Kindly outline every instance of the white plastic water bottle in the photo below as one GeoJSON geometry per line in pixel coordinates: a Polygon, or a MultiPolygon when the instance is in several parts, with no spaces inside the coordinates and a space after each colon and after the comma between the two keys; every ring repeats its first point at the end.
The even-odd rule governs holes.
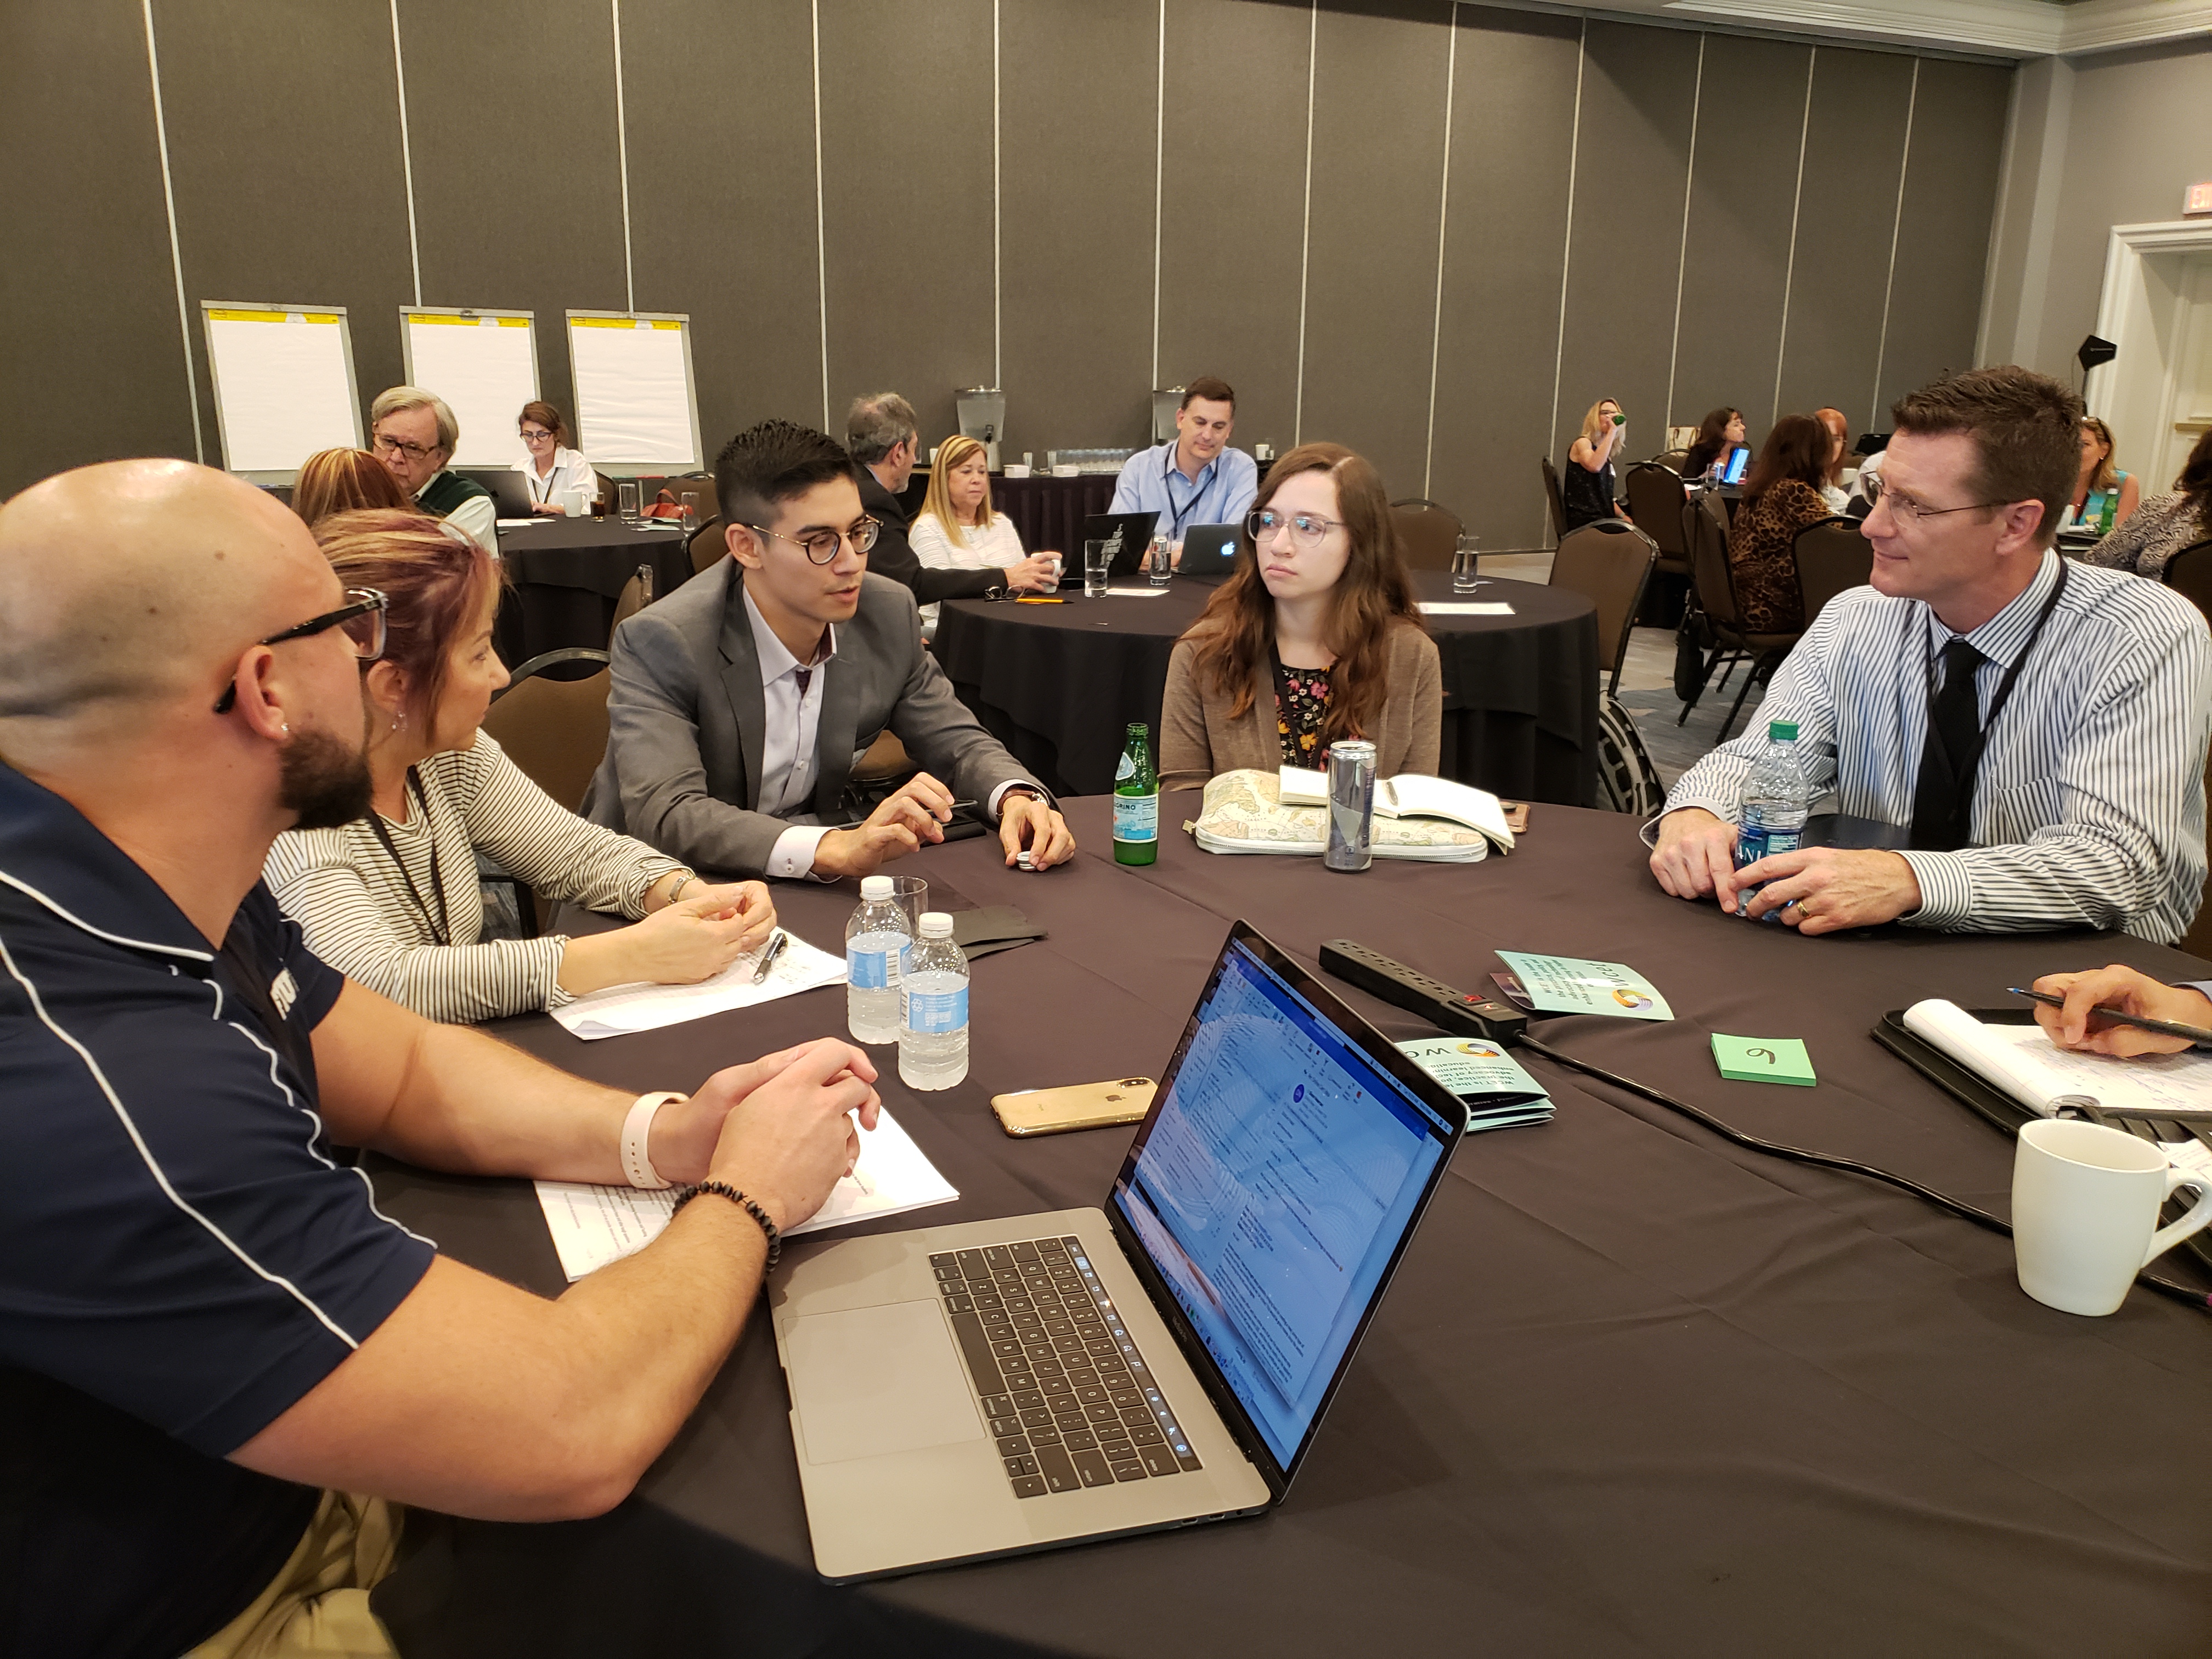
{"type": "Polygon", "coordinates": [[[908,1087],[926,1092],[948,1089],[963,1081],[968,1073],[969,970],[964,954],[951,938],[952,917],[942,912],[928,912],[920,918],[920,941],[915,948],[904,984],[903,1020],[899,1037],[899,1076],[908,1087]]]}
{"type": "Polygon", "coordinates": [[[881,1044],[899,1041],[901,1032],[901,994],[914,944],[905,914],[893,898],[893,884],[888,876],[868,876],[861,883],[862,901],[847,924],[848,1013],[849,1035],[861,1043],[881,1044]]]}
{"type": "Polygon", "coordinates": [[[1735,865],[1739,869],[1765,856],[1798,849],[1809,811],[1812,793],[1797,754],[1798,726],[1793,721],[1770,721],[1767,749],[1747,776],[1740,794],[1735,865]]]}

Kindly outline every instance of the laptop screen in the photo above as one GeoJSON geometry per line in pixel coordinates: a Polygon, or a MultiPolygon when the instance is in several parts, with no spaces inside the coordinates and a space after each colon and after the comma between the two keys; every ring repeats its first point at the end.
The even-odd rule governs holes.
{"type": "Polygon", "coordinates": [[[1239,936],[1226,947],[1161,1099],[1113,1193],[1113,1201],[1277,1462],[1287,1469],[1302,1452],[1458,1130],[1359,1046],[1239,936]]]}
{"type": "Polygon", "coordinates": [[[1722,483],[1731,485],[1740,484],[1744,477],[1751,455],[1751,448],[1747,446],[1736,446],[1729,455],[1723,476],[1722,483]]]}

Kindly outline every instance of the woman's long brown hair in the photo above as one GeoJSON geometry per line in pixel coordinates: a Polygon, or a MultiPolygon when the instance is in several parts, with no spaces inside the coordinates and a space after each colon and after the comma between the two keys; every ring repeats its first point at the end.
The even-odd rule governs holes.
{"type": "MultiPolygon", "coordinates": [[[[1400,627],[1423,628],[1405,565],[1401,544],[1382,478],[1369,461],[1341,445],[1312,442],[1297,447],[1276,461],[1254,504],[1255,511],[1267,505],[1279,488],[1291,477],[1311,472],[1328,472],[1334,479],[1351,550],[1334,589],[1323,639],[1336,658],[1330,672],[1332,699],[1321,735],[1323,745],[1373,731],[1388,693],[1387,668],[1390,639],[1400,627]]],[[[1195,645],[1195,674],[1202,688],[1230,701],[1230,718],[1240,718],[1253,707],[1260,687],[1272,684],[1275,604],[1260,575],[1249,524],[1239,526],[1237,565],[1185,636],[1195,645]]]]}

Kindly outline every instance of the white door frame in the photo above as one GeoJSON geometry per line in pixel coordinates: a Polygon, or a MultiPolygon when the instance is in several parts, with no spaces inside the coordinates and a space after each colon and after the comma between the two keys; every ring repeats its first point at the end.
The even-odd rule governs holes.
{"type": "Polygon", "coordinates": [[[2183,317],[2185,263],[2191,255],[2212,253],[2212,218],[2118,225],[2111,231],[2095,332],[2119,347],[2114,361],[2088,372],[2084,386],[2087,407],[2109,422],[2130,452],[2138,455],[2162,453],[2177,391],[2182,341],[2174,336],[2183,317]]]}

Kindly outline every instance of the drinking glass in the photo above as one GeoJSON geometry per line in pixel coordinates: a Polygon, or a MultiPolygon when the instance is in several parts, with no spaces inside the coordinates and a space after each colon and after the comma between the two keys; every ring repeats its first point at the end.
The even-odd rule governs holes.
{"type": "Polygon", "coordinates": [[[1107,594],[1110,568],[1112,544],[1109,540],[1086,540],[1084,544],[1084,589],[1086,599],[1101,598],[1107,594]]]}
{"type": "Polygon", "coordinates": [[[1156,587],[1164,587],[1170,584],[1173,569],[1173,549],[1165,533],[1158,533],[1152,538],[1149,551],[1147,566],[1151,584],[1156,587]]]}
{"type": "Polygon", "coordinates": [[[1461,534],[1453,554],[1450,570],[1452,587],[1455,593],[1473,593],[1483,584],[1478,575],[1479,538],[1471,534],[1461,534]]]}
{"type": "Polygon", "coordinates": [[[626,481],[617,484],[618,508],[619,515],[625,522],[635,523],[640,516],[641,491],[639,484],[634,481],[626,481]]]}
{"type": "Polygon", "coordinates": [[[911,933],[918,939],[920,918],[930,908],[927,902],[927,884],[925,878],[909,875],[896,875],[890,878],[892,884],[892,901],[899,906],[906,916],[911,933]]]}

